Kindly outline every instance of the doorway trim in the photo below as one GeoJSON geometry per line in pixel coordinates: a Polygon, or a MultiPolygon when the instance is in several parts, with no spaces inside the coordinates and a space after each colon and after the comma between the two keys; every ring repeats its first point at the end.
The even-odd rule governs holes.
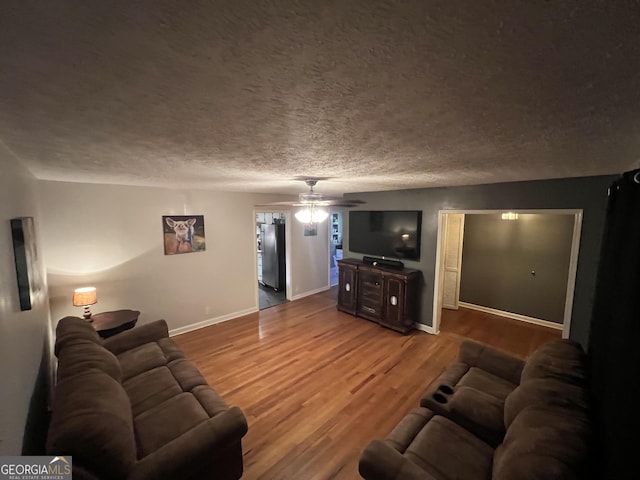
{"type": "Polygon", "coordinates": [[[328,277],[327,283],[330,289],[331,288],[338,285],[338,282],[334,285],[331,284],[332,275],[331,274],[332,267],[331,267],[333,259],[332,258],[331,252],[333,244],[332,217],[334,213],[338,213],[340,217],[339,223],[340,227],[339,233],[342,238],[341,244],[343,245],[344,239],[344,222],[345,212],[344,208],[340,207],[329,207],[329,216],[327,220],[328,224],[328,240],[327,238],[328,246],[328,252],[329,264],[327,273],[328,277]]]}
{"type": "Polygon", "coordinates": [[[443,289],[444,247],[444,226],[445,214],[491,214],[502,213],[506,211],[522,214],[562,214],[574,216],[574,222],[565,303],[562,327],[562,338],[569,338],[576,276],[582,224],[583,209],[506,209],[476,210],[464,210],[444,209],[438,211],[438,215],[436,247],[436,259],[435,268],[432,324],[434,333],[439,335],[440,329],[443,289]]]}
{"type": "MultiPolygon", "coordinates": [[[[291,277],[291,211],[288,209],[268,207],[269,206],[262,207],[256,206],[253,210],[252,233],[254,240],[256,235],[255,226],[257,213],[268,213],[276,211],[283,214],[285,218],[285,299],[290,302],[292,296],[291,277]]],[[[255,241],[253,242],[254,274],[254,285],[255,311],[260,311],[259,300],[258,279],[258,272],[257,251],[255,241]]]]}

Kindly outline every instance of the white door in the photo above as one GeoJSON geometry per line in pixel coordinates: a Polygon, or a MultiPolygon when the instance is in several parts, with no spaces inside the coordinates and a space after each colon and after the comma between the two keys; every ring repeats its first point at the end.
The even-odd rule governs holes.
{"type": "Polygon", "coordinates": [[[464,214],[455,214],[451,213],[445,215],[445,219],[444,260],[443,283],[443,298],[442,307],[444,308],[457,310],[459,298],[463,240],[464,224],[464,214]]]}

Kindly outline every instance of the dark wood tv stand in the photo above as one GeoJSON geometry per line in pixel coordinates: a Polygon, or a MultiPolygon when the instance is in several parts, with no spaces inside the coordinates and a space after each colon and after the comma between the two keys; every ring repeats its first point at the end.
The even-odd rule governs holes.
{"type": "Polygon", "coordinates": [[[420,279],[420,271],[406,268],[396,269],[371,264],[355,259],[338,260],[339,276],[338,310],[376,322],[383,326],[405,333],[410,331],[417,320],[418,287],[420,279]]]}

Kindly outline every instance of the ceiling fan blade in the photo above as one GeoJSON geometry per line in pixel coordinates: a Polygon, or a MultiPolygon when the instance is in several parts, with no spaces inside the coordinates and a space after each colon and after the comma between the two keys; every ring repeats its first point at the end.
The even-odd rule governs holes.
{"type": "Polygon", "coordinates": [[[320,207],[334,206],[341,207],[353,207],[359,205],[365,204],[366,202],[356,199],[346,199],[340,196],[330,196],[314,191],[313,187],[317,184],[318,180],[323,180],[327,178],[313,177],[299,177],[298,180],[304,180],[309,188],[308,192],[300,193],[297,201],[286,201],[265,203],[264,206],[286,206],[303,207],[311,205],[316,205],[320,207]]]}
{"type": "MultiPolygon", "coordinates": [[[[320,207],[334,206],[339,207],[353,207],[367,203],[360,200],[348,200],[340,199],[342,200],[335,199],[337,200],[329,200],[318,202],[316,204],[320,207]]],[[[302,203],[298,201],[284,201],[280,202],[276,202],[264,203],[259,206],[272,206],[274,207],[283,206],[302,207],[310,205],[310,203],[302,203]]]]}
{"type": "Polygon", "coordinates": [[[264,206],[295,206],[299,204],[299,201],[295,200],[297,201],[288,201],[274,202],[262,203],[259,205],[264,206]]]}
{"type": "MultiPolygon", "coordinates": [[[[347,207],[352,207],[366,203],[359,200],[354,200],[336,199],[334,200],[324,200],[318,203],[319,206],[326,206],[347,207]]],[[[305,205],[304,203],[300,205],[305,205]]]]}

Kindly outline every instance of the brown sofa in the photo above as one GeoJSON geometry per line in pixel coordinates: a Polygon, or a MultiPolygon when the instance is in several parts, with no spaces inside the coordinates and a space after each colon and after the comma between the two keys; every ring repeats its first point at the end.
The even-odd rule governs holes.
{"type": "Polygon", "coordinates": [[[246,419],[239,408],[227,406],[220,396],[209,386],[196,367],[184,357],[181,351],[169,337],[166,321],[160,320],[119,334],[103,341],[85,320],[67,316],[57,324],[55,352],[58,360],[57,383],[47,441],[47,453],[51,455],[73,455],[73,479],[155,479],[239,479],[243,470],[241,439],[247,431],[246,419]]]}
{"type": "Polygon", "coordinates": [[[421,407],[412,410],[384,440],[373,440],[360,458],[359,470],[363,478],[370,480],[405,479],[448,479],[543,480],[588,478],[588,459],[591,440],[586,373],[585,356],[579,344],[566,340],[558,340],[543,345],[524,361],[482,344],[466,341],[461,345],[458,361],[450,366],[429,387],[421,399],[421,407]]]}

